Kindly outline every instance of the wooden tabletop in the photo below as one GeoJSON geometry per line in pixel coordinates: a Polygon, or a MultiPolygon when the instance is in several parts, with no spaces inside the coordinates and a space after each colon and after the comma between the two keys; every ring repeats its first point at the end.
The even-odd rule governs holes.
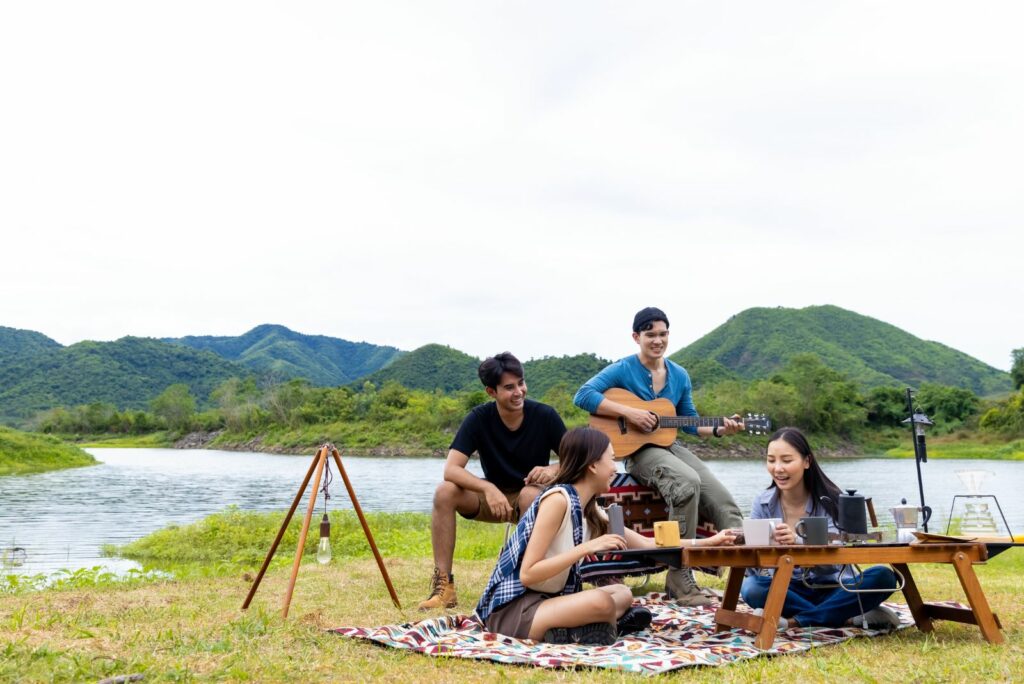
{"type": "Polygon", "coordinates": [[[824,545],[820,546],[805,545],[735,546],[710,547],[706,546],[682,547],[683,564],[692,566],[725,567],[777,567],[783,557],[790,557],[794,565],[823,565],[889,563],[950,563],[954,554],[961,553],[972,563],[986,562],[988,555],[986,544],[979,542],[957,543],[824,545]]]}

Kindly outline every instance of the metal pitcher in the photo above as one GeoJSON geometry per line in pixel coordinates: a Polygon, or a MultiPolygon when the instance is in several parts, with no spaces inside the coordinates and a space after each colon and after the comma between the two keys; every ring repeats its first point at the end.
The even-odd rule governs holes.
{"type": "Polygon", "coordinates": [[[840,494],[836,503],[826,496],[821,496],[821,501],[830,503],[835,505],[838,512],[838,518],[835,523],[839,530],[848,534],[856,534],[863,535],[868,533],[868,513],[873,526],[877,526],[877,521],[871,498],[856,494],[856,490],[848,489],[846,494],[840,494]]]}

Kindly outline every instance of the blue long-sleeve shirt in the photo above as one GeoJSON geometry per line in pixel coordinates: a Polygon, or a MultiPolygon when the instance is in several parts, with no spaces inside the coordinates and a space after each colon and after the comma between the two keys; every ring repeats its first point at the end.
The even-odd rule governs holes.
{"type": "MultiPolygon", "coordinates": [[[[642,400],[649,401],[659,398],[665,398],[672,402],[678,416],[698,416],[692,397],[692,384],[685,369],[673,361],[666,359],[666,384],[659,393],[654,392],[652,374],[640,361],[638,355],[631,355],[609,365],[588,381],[578,390],[574,398],[574,404],[590,413],[595,413],[603,398],[603,393],[609,389],[618,388],[628,390],[642,400]]],[[[696,427],[683,427],[683,431],[697,435],[696,427]]]]}
{"type": "MultiPolygon", "coordinates": [[[[784,514],[779,490],[774,485],[758,494],[752,503],[751,518],[756,519],[767,519],[771,518],[784,519],[784,514]]],[[[815,566],[794,568],[791,581],[801,581],[806,573],[809,582],[813,584],[826,584],[837,583],[842,566],[834,565],[815,566]]],[[[835,522],[820,502],[815,501],[809,497],[805,509],[806,516],[823,516],[828,518],[828,532],[835,534],[839,533],[835,522]]],[[[772,574],[773,570],[760,570],[748,569],[746,574],[772,574]]],[[[798,535],[795,543],[802,544],[802,539],[798,535]]]]}

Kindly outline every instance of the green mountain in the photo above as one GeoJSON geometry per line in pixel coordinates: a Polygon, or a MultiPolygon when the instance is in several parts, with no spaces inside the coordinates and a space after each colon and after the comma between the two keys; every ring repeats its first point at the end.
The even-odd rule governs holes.
{"type": "Polygon", "coordinates": [[[963,353],[936,342],[923,340],[889,324],[835,306],[825,305],[800,309],[774,308],[752,308],[735,315],[725,323],[690,345],[674,353],[671,358],[685,366],[696,366],[712,361],[744,379],[768,378],[779,370],[797,353],[814,352],[830,367],[844,373],[863,386],[904,385],[915,387],[927,382],[967,388],[982,396],[1011,390],[1009,375],[963,353]]]}
{"type": "Polygon", "coordinates": [[[480,385],[477,374],[477,369],[481,360],[449,347],[438,344],[428,344],[402,356],[385,367],[357,380],[354,384],[359,386],[368,381],[380,387],[386,381],[395,381],[410,389],[451,391],[467,389],[479,389],[480,385]]]}
{"type": "Polygon", "coordinates": [[[544,357],[524,362],[524,372],[531,398],[540,400],[548,390],[557,385],[562,384],[572,393],[610,362],[593,354],[579,354],[574,356],[544,357]]]}
{"type": "Polygon", "coordinates": [[[41,352],[60,349],[63,345],[40,333],[32,331],[0,326],[0,363],[6,363],[29,357],[41,352]]]}
{"type": "Polygon", "coordinates": [[[396,348],[323,336],[297,333],[283,326],[266,324],[258,326],[238,337],[190,336],[180,338],[165,338],[164,341],[210,352],[239,363],[261,374],[269,374],[283,378],[302,377],[319,386],[334,386],[346,384],[386,366],[404,353],[396,348]]]}
{"type": "MultiPolygon", "coordinates": [[[[357,387],[367,380],[379,386],[388,381],[395,381],[409,388],[432,391],[439,388],[445,391],[482,389],[477,372],[481,360],[452,348],[436,344],[428,344],[400,358],[385,368],[355,382],[357,387]]],[[[539,400],[552,387],[562,383],[572,392],[610,362],[592,354],[580,354],[574,356],[548,357],[523,362],[530,397],[539,400]]]]}
{"type": "Polygon", "coordinates": [[[201,405],[205,403],[211,391],[227,378],[248,374],[248,370],[211,353],[147,338],[127,337],[113,342],[81,342],[70,346],[42,351],[0,366],[0,416],[8,420],[28,418],[38,411],[58,406],[69,406],[94,402],[108,402],[120,408],[144,409],[150,400],[174,383],[185,383],[201,405]]]}

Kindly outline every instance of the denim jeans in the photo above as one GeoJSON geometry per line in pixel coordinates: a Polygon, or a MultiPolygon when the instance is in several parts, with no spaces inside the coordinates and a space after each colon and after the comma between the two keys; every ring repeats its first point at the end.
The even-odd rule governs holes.
{"type": "MultiPolygon", "coordinates": [[[[832,627],[842,626],[851,618],[876,608],[891,595],[897,586],[895,575],[888,566],[873,566],[863,572],[858,586],[856,578],[843,575],[843,584],[851,588],[868,589],[893,589],[889,591],[854,594],[837,587],[814,589],[808,587],[799,579],[791,580],[782,610],[782,617],[795,619],[800,626],[818,625],[832,627]]],[[[741,597],[751,608],[764,608],[772,578],[758,575],[745,577],[741,587],[741,597]]]]}

